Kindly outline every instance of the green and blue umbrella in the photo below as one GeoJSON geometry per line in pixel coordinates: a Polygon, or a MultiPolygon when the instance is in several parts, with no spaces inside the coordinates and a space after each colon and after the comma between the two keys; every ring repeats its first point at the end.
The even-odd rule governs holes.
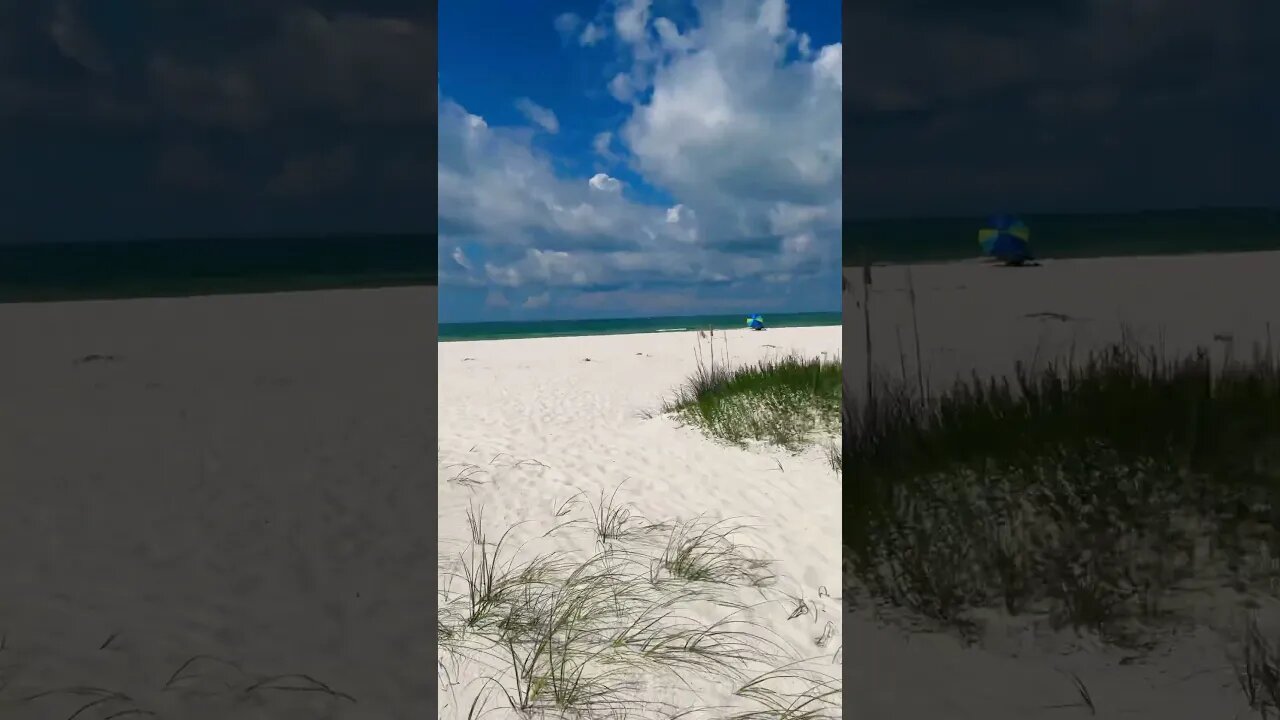
{"type": "Polygon", "coordinates": [[[992,218],[986,227],[978,232],[978,241],[983,254],[1010,263],[1024,262],[1033,258],[1030,249],[1030,231],[1026,224],[1016,217],[1001,215],[992,218]]]}
{"type": "Polygon", "coordinates": [[[747,317],[747,327],[754,330],[759,330],[764,328],[764,318],[758,314],[754,314],[747,317]]]}

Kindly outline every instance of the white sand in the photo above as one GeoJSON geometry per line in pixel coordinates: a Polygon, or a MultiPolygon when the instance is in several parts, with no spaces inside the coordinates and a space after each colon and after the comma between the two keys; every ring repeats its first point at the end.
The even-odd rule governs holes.
{"type": "MultiPolygon", "coordinates": [[[[912,266],[924,369],[936,385],[973,372],[985,375],[1009,373],[1015,361],[1032,362],[1037,357],[1066,356],[1074,341],[1078,357],[1089,348],[1120,340],[1122,326],[1133,330],[1140,342],[1162,344],[1172,352],[1202,345],[1213,349],[1220,359],[1224,346],[1214,335],[1234,335],[1236,357],[1247,357],[1252,342],[1265,340],[1267,321],[1273,322],[1277,351],[1280,341],[1280,252],[1210,255],[1064,260],[1048,260],[1040,267],[1012,268],[973,261],[912,266]]],[[[896,329],[900,331],[909,379],[915,380],[913,330],[905,267],[873,267],[872,324],[875,362],[896,375],[901,373],[896,329]]],[[[845,269],[848,286],[844,299],[844,337],[851,390],[860,390],[865,366],[861,269],[845,269]]]]}
{"type": "MultiPolygon", "coordinates": [[[[946,633],[910,632],[877,618],[866,606],[845,613],[846,705],[857,718],[1015,720],[1085,717],[1187,719],[1258,717],[1247,707],[1227,656],[1235,650],[1229,638],[1246,607],[1240,598],[1210,593],[1194,610],[1201,627],[1169,639],[1146,656],[1099,646],[1088,638],[1004,636],[1000,625],[977,647],[966,648],[946,633]],[[1070,673],[1076,673],[1092,693],[1097,715],[1082,707],[1070,673]]],[[[1228,349],[1220,337],[1233,336],[1236,357],[1248,357],[1252,341],[1265,342],[1267,321],[1280,322],[1280,252],[1176,257],[1047,261],[1042,267],[1016,269],[966,263],[915,266],[914,275],[924,368],[936,388],[958,374],[1007,374],[1015,361],[1066,354],[1074,341],[1078,353],[1121,338],[1120,325],[1128,325],[1143,342],[1162,343],[1171,352],[1205,345],[1219,360],[1228,349]],[[1066,318],[1027,317],[1036,313],[1058,313],[1066,318]]],[[[899,351],[894,326],[901,328],[909,379],[914,377],[911,317],[903,267],[873,268],[872,323],[876,363],[899,375],[899,351]]],[[[849,287],[844,304],[846,363],[852,390],[860,390],[865,349],[860,270],[846,270],[849,287]]],[[[1274,602],[1263,600],[1265,610],[1274,611],[1274,602]]]]}
{"type": "MultiPolygon", "coordinates": [[[[622,485],[617,500],[634,503],[636,511],[653,520],[688,519],[700,514],[750,518],[757,529],[744,539],[774,560],[781,579],[767,596],[775,601],[752,612],[754,618],[785,638],[803,656],[823,656],[828,672],[839,677],[839,668],[830,659],[839,644],[839,598],[819,597],[821,587],[838,596],[840,572],[840,482],[819,449],[796,456],[777,448],[742,449],[718,443],[666,417],[642,417],[655,409],[695,370],[696,332],[670,333],[443,343],[439,345],[439,491],[440,551],[444,562],[454,561],[469,537],[464,517],[470,502],[482,507],[489,536],[522,521],[509,540],[514,546],[541,535],[557,522],[552,508],[581,490],[592,501],[622,485]],[[805,598],[815,611],[790,622],[786,594],[805,598]],[[821,649],[813,640],[831,621],[836,638],[821,649]],[[450,481],[464,473],[484,483],[470,486],[450,481]]],[[[790,350],[839,356],[839,327],[729,331],[728,348],[732,361],[743,362],[790,350]]],[[[690,688],[680,687],[673,677],[648,678],[643,698],[685,708],[744,703],[728,695],[731,684],[703,683],[689,673],[690,688]]],[[[464,717],[480,677],[493,673],[478,663],[455,664],[442,653],[449,666],[439,717],[464,717]]],[[[585,556],[593,551],[590,532],[556,533],[551,548],[585,556]]],[[[742,593],[743,602],[761,603],[762,597],[751,589],[742,593]]],[[[712,622],[725,614],[708,609],[701,621],[712,622]]],[[[508,710],[485,717],[505,717],[508,710]]]]}
{"type": "Polygon", "coordinates": [[[95,706],[77,717],[93,720],[136,706],[173,719],[416,719],[430,716],[429,608],[433,582],[428,573],[435,541],[423,519],[430,514],[431,320],[436,314],[435,289],[419,288],[0,306],[0,634],[0,718],[63,719],[94,696],[51,696],[24,703],[23,696],[70,686],[92,686],[129,695],[133,700],[95,706]],[[355,704],[313,692],[241,691],[261,676],[303,672],[358,700],[355,704]],[[161,689],[181,663],[200,653],[239,663],[243,673],[209,662],[192,666],[174,691],[161,689]],[[116,357],[76,363],[90,354],[116,357]]]}

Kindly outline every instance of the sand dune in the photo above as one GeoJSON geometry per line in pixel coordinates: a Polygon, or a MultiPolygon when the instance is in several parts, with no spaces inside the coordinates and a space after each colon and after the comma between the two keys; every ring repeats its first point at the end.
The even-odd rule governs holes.
{"type": "MultiPolygon", "coordinates": [[[[439,492],[440,550],[444,567],[454,566],[469,537],[465,519],[468,506],[482,507],[490,536],[518,523],[510,539],[512,546],[533,541],[539,551],[555,550],[586,557],[593,553],[591,533],[574,531],[539,537],[559,521],[554,511],[576,494],[594,503],[603,493],[633,504],[633,511],[653,520],[690,519],[700,514],[743,518],[753,526],[745,539],[772,561],[780,579],[768,592],[740,590],[740,601],[756,606],[747,614],[805,655],[822,656],[829,671],[839,675],[830,658],[838,648],[840,548],[839,478],[818,448],[796,455],[773,447],[744,449],[713,442],[694,427],[682,427],[669,417],[649,417],[695,369],[696,332],[441,343],[439,347],[439,492]],[[788,621],[794,606],[787,596],[806,600],[809,613],[788,621]],[[829,622],[835,638],[816,643],[829,622]]],[[[839,327],[718,332],[717,354],[725,338],[732,361],[743,362],[796,349],[810,355],[839,353],[839,327]]],[[[640,699],[686,708],[723,704],[741,707],[744,700],[729,696],[730,685],[698,681],[694,673],[684,673],[691,686],[682,686],[678,677],[644,677],[640,699]]],[[[442,654],[446,668],[439,709],[442,718],[465,717],[466,709],[480,689],[477,679],[496,672],[481,663],[457,662],[442,654]]],[[[691,611],[708,623],[718,619],[716,607],[701,606],[691,611]]],[[[441,584],[461,590],[442,570],[441,584]]]]}
{"type": "MultiPolygon", "coordinates": [[[[1276,601],[1215,591],[1186,600],[1192,623],[1144,652],[1125,651],[1070,632],[1047,635],[1008,618],[997,617],[975,645],[965,646],[950,632],[922,627],[916,619],[878,614],[869,603],[845,608],[846,706],[854,718],[1040,719],[1078,717],[1183,719],[1257,717],[1248,707],[1232,667],[1245,614],[1257,610],[1275,638],[1276,601]],[[1076,677],[1087,687],[1094,705],[1089,708],[1074,685],[1076,677]]],[[[1280,321],[1280,252],[1225,255],[1046,261],[1042,267],[1013,269],[972,262],[913,266],[924,371],[936,390],[960,374],[998,375],[1010,372],[1015,361],[1033,362],[1089,350],[1121,339],[1123,326],[1138,340],[1179,352],[1203,345],[1220,361],[1228,352],[1247,357],[1253,342],[1267,342],[1268,322],[1280,321]]],[[[905,268],[879,267],[873,269],[872,319],[875,362],[893,376],[901,373],[897,327],[901,335],[909,381],[914,382],[914,348],[905,268]]],[[[861,389],[866,365],[860,270],[847,269],[848,288],[844,305],[846,369],[852,391],[861,389]]]]}
{"type": "Polygon", "coordinates": [[[426,575],[435,541],[423,519],[431,510],[428,481],[431,346],[428,322],[436,313],[434,289],[415,288],[0,306],[0,329],[6,341],[0,364],[0,515],[0,717],[20,719],[64,718],[96,696],[51,695],[27,702],[23,698],[60,687],[89,686],[129,695],[81,713],[90,720],[135,707],[169,718],[331,718],[380,720],[429,716],[427,613],[433,581],[426,575]],[[268,676],[305,673],[355,701],[324,693],[249,688],[268,676]],[[166,688],[171,676],[187,658],[204,654],[235,663],[200,660],[166,688]]]}

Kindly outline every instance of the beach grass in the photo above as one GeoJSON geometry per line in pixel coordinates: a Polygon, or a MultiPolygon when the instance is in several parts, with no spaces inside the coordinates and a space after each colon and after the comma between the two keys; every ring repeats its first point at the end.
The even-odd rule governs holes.
{"type": "Polygon", "coordinates": [[[1150,625],[1168,617],[1176,588],[1193,578],[1206,579],[1242,592],[1274,577],[1272,559],[1280,554],[1280,369],[1269,347],[1256,347],[1251,358],[1212,360],[1208,349],[1176,356],[1123,341],[1084,356],[1032,367],[1021,364],[1011,378],[962,380],[942,394],[925,399],[905,382],[878,379],[873,403],[850,399],[844,409],[842,463],[845,474],[844,535],[855,581],[880,599],[962,627],[978,608],[996,608],[1014,615],[1044,613],[1058,626],[1090,628],[1117,642],[1133,641],[1135,624],[1150,625]]]}
{"type": "MultiPolygon", "coordinates": [[[[112,688],[86,684],[55,687],[41,690],[29,689],[11,698],[0,695],[0,708],[32,707],[40,709],[40,714],[22,717],[79,718],[168,718],[177,716],[153,709],[174,704],[165,695],[185,696],[191,703],[205,710],[215,707],[228,711],[248,705],[261,709],[271,698],[311,698],[308,704],[317,712],[331,715],[339,705],[356,705],[357,698],[306,673],[264,675],[246,671],[239,662],[206,654],[189,656],[174,670],[163,684],[156,682],[148,688],[128,693],[112,688]]],[[[18,664],[6,664],[6,675],[19,676],[23,674],[18,664]]],[[[272,709],[285,714],[298,710],[279,705],[272,709]]],[[[8,650],[5,643],[0,642],[0,655],[8,650]]],[[[6,683],[0,686],[0,691],[10,690],[6,683]]]]}
{"type": "Polygon", "coordinates": [[[1241,658],[1233,663],[1238,684],[1250,708],[1262,718],[1280,717],[1280,650],[1275,643],[1267,638],[1254,619],[1246,625],[1241,647],[1241,658]]]}
{"type": "Polygon", "coordinates": [[[684,421],[699,427],[710,436],[738,445],[760,441],[796,450],[814,443],[825,433],[835,434],[839,426],[842,391],[842,366],[838,357],[808,357],[793,353],[781,354],[749,364],[735,366],[730,362],[727,338],[722,338],[718,356],[716,336],[700,334],[695,372],[662,408],[663,413],[673,413],[684,421]]]}
{"type": "Polygon", "coordinates": [[[743,588],[763,591],[772,575],[767,561],[740,540],[750,527],[732,521],[699,518],[661,522],[637,521],[632,529],[599,543],[598,519],[628,516],[613,494],[579,523],[560,523],[547,535],[578,530],[593,537],[589,554],[534,554],[509,546],[510,528],[491,546],[484,530],[482,510],[472,509],[468,516],[472,531],[469,544],[442,578],[439,611],[441,672],[454,717],[481,717],[504,709],[522,716],[557,718],[805,718],[816,720],[839,717],[839,679],[770,630],[757,613],[771,611],[786,619],[786,607],[780,603],[744,606],[733,591],[743,588]],[[672,707],[654,699],[653,686],[678,686],[709,681],[740,702],[735,709],[672,707]],[[454,681],[465,665],[475,681],[454,681]]]}

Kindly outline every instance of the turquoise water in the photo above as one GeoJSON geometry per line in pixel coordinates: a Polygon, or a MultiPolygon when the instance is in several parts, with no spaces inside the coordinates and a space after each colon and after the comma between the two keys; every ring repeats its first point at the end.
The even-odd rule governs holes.
{"type": "MultiPolygon", "coordinates": [[[[465,340],[499,339],[686,331],[711,328],[722,329],[745,327],[746,313],[730,315],[674,316],[622,319],[565,320],[561,321],[464,323],[443,323],[439,325],[439,340],[443,342],[465,340]]],[[[841,325],[841,312],[824,312],[818,313],[765,314],[766,328],[841,325]]]]}
{"type": "MultiPolygon", "coordinates": [[[[1280,209],[1198,209],[1117,214],[1021,215],[1031,229],[1032,251],[1041,258],[1073,258],[1280,250],[1280,209]]],[[[977,256],[977,233],[987,220],[982,217],[846,221],[843,230],[843,265],[859,266],[865,251],[873,262],[934,262],[966,259],[977,256]]]]}
{"type": "Polygon", "coordinates": [[[436,284],[436,239],[430,235],[351,235],[314,237],[210,238],[26,244],[0,244],[0,302],[12,302],[166,296],[184,296],[227,293],[436,284]]]}

